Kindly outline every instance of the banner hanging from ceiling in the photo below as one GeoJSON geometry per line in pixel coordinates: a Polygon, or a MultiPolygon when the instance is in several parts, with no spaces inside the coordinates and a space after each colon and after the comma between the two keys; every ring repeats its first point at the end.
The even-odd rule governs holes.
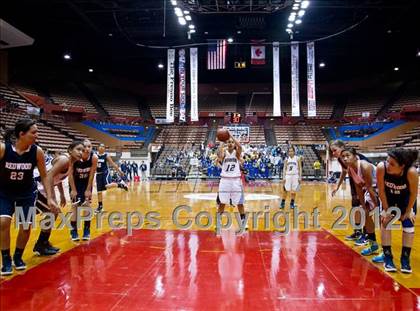
{"type": "Polygon", "coordinates": [[[174,110],[175,88],[175,50],[173,49],[168,49],[167,54],[167,99],[166,114],[166,118],[168,123],[173,123],[174,121],[174,110]]]}
{"type": "Polygon", "coordinates": [[[291,67],[292,97],[292,116],[295,117],[299,117],[300,115],[299,89],[299,44],[296,42],[292,42],[291,47],[291,67]]]}
{"type": "Polygon", "coordinates": [[[190,85],[191,91],[190,89],[191,95],[191,121],[197,121],[199,120],[198,111],[198,49],[196,48],[190,48],[190,85]]]}
{"type": "Polygon", "coordinates": [[[186,84],[185,65],[186,61],[185,54],[185,49],[180,49],[178,53],[179,53],[178,71],[179,73],[179,122],[186,122],[186,84]]]}
{"type": "Polygon", "coordinates": [[[279,51],[279,42],[273,42],[273,116],[281,116],[281,108],[280,87],[280,72],[279,51]]]}
{"type": "Polygon", "coordinates": [[[316,115],[316,106],[315,83],[315,57],[314,42],[308,42],[307,45],[307,89],[308,111],[308,117],[315,117],[316,115]]]}

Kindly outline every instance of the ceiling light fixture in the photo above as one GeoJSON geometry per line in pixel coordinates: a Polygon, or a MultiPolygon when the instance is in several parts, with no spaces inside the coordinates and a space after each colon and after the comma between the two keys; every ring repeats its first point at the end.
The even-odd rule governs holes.
{"type": "Polygon", "coordinates": [[[310,2],[311,1],[303,1],[301,5],[302,9],[305,9],[309,6],[310,2]]]}
{"type": "Polygon", "coordinates": [[[176,7],[174,10],[176,16],[181,17],[183,16],[183,14],[180,8],[176,7]]]}
{"type": "Polygon", "coordinates": [[[186,25],[186,21],[183,17],[179,17],[178,20],[179,24],[182,25],[186,25]]]}

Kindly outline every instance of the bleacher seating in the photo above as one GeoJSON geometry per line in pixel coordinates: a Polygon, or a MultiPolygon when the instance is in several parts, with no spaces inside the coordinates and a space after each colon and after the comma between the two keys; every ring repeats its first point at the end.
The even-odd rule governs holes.
{"type": "MultiPolygon", "coordinates": [[[[273,94],[254,94],[251,101],[246,106],[246,115],[252,115],[254,111],[258,113],[261,112],[266,113],[267,116],[273,116],[273,94]]],[[[287,116],[291,116],[291,106],[290,101],[285,101],[281,100],[281,114],[286,113],[287,116]]]]}
{"type": "MultiPolygon", "coordinates": [[[[203,112],[207,112],[211,113],[222,112],[237,112],[236,99],[236,95],[204,95],[199,97],[198,111],[203,112]]],[[[161,96],[154,96],[148,98],[148,102],[153,118],[166,118],[166,99],[161,96]]],[[[175,117],[179,117],[179,105],[175,105],[174,109],[174,113],[175,117]]]]}
{"type": "Polygon", "coordinates": [[[50,92],[52,100],[57,104],[64,106],[75,107],[80,107],[84,108],[87,113],[98,113],[94,105],[87,99],[84,96],[75,84],[71,83],[65,83],[57,85],[50,86],[50,92]]]}
{"type": "MultiPolygon", "coordinates": [[[[148,104],[153,117],[154,118],[166,118],[166,96],[151,96],[147,98],[147,100],[148,104]]],[[[174,113],[175,117],[179,116],[179,106],[175,105],[174,109],[174,113]]],[[[199,110],[200,112],[200,107],[199,110]]]]}
{"type": "Polygon", "coordinates": [[[124,92],[114,89],[107,88],[103,86],[96,84],[87,83],[86,85],[93,93],[104,109],[112,116],[122,116],[137,117],[141,117],[138,104],[134,98],[126,92],[124,92]]]}
{"type": "Polygon", "coordinates": [[[394,103],[389,110],[393,112],[401,111],[402,107],[405,106],[416,106],[420,107],[420,96],[419,92],[420,88],[420,82],[412,82],[407,88],[399,100],[394,103]]]}
{"type": "MultiPolygon", "coordinates": [[[[253,112],[263,112],[267,114],[267,116],[271,116],[273,112],[273,94],[254,94],[251,102],[246,105],[246,114],[251,116],[253,112]]],[[[309,117],[312,119],[330,119],[334,107],[332,102],[327,100],[322,99],[317,101],[317,117],[309,117]]],[[[286,113],[287,116],[291,116],[291,104],[289,100],[282,100],[281,105],[281,114],[286,113]]],[[[307,117],[308,113],[307,108],[307,102],[301,104],[301,111],[304,117],[307,117]]]]}
{"type": "Polygon", "coordinates": [[[325,138],[323,132],[322,134],[321,126],[317,125],[296,125],[292,126],[274,125],[274,131],[276,136],[277,142],[279,144],[288,142],[294,144],[310,144],[325,143],[325,138]]]}
{"type": "Polygon", "coordinates": [[[73,138],[79,140],[89,139],[91,142],[94,148],[96,148],[99,144],[100,143],[96,140],[91,138],[77,130],[69,126],[63,119],[58,116],[49,116],[49,118],[45,121],[49,124],[58,129],[66,134],[71,137],[75,137],[73,138]]]}
{"type": "Polygon", "coordinates": [[[272,113],[273,109],[273,104],[272,106],[273,99],[273,95],[271,94],[253,94],[252,99],[249,103],[246,104],[246,114],[251,116],[253,112],[259,112],[272,113]]]}
{"type": "Polygon", "coordinates": [[[34,95],[38,96],[39,95],[37,91],[32,87],[28,85],[22,84],[13,84],[12,83],[11,88],[18,92],[25,93],[25,94],[34,95]]]}
{"type": "MultiPolygon", "coordinates": [[[[303,164],[302,168],[302,172],[304,176],[314,176],[315,172],[313,168],[313,164],[318,158],[311,146],[307,145],[301,145],[303,146],[298,146],[299,149],[301,149],[303,154],[302,159],[303,159],[302,164],[303,164]]],[[[321,176],[325,176],[325,172],[324,165],[322,165],[321,168],[321,176]]]]}
{"type": "Polygon", "coordinates": [[[344,115],[346,117],[362,117],[362,112],[369,112],[371,117],[375,117],[384,105],[395,93],[398,89],[399,85],[398,83],[392,83],[388,84],[384,84],[374,88],[374,89],[359,90],[355,92],[350,93],[346,107],[344,115]]]}
{"type": "Polygon", "coordinates": [[[371,149],[378,152],[385,152],[390,149],[392,148],[399,147],[404,147],[411,148],[420,149],[420,126],[418,126],[404,133],[397,136],[397,137],[393,138],[388,142],[386,142],[378,146],[374,146],[373,148],[369,148],[371,149]]]}
{"type": "MultiPolygon", "coordinates": [[[[73,140],[62,133],[52,128],[45,125],[41,122],[37,122],[37,126],[39,131],[38,136],[38,142],[41,147],[45,150],[47,149],[52,151],[56,151],[65,152],[68,146],[73,140]]],[[[13,128],[17,120],[28,117],[24,112],[16,111],[12,113],[2,112],[0,116],[0,123],[5,125],[6,128],[13,128]]]]}
{"type": "Polygon", "coordinates": [[[191,167],[190,162],[191,155],[197,151],[199,147],[198,144],[194,146],[190,144],[186,144],[177,146],[164,144],[166,145],[163,148],[155,162],[151,174],[156,178],[167,178],[179,176],[181,171],[187,175],[191,167]]]}
{"type": "Polygon", "coordinates": [[[357,116],[361,117],[363,112],[369,112],[371,116],[375,116],[383,105],[386,98],[385,96],[365,97],[367,96],[357,96],[359,97],[354,97],[350,99],[346,107],[344,115],[346,117],[352,117],[357,116]]]}
{"type": "Polygon", "coordinates": [[[264,145],[266,144],[265,137],[264,127],[261,125],[251,125],[250,128],[250,144],[255,145],[264,145]]]}
{"type": "Polygon", "coordinates": [[[308,110],[307,103],[306,101],[302,108],[302,109],[304,117],[307,117],[310,119],[330,119],[334,108],[334,105],[332,101],[321,99],[317,101],[316,106],[316,116],[314,117],[308,117],[308,110]]]}
{"type": "Polygon", "coordinates": [[[237,103],[236,105],[237,95],[235,94],[221,94],[219,95],[203,95],[199,96],[199,105],[198,110],[201,112],[237,112],[237,103]]]}
{"type": "MultiPolygon", "coordinates": [[[[134,96],[128,93],[92,83],[86,83],[87,87],[110,115],[109,121],[123,117],[141,117],[139,106],[134,96]]],[[[41,146],[51,149],[65,150],[66,145],[74,138],[83,140],[88,137],[67,124],[62,117],[43,115],[43,120],[39,125],[41,146]]],[[[208,128],[203,126],[177,125],[163,125],[155,142],[169,147],[178,149],[205,142],[208,128]]],[[[386,85],[381,89],[368,90],[351,95],[345,110],[345,116],[361,116],[362,111],[369,111],[371,116],[376,115],[388,98],[395,90],[395,86],[386,85]]],[[[278,144],[286,143],[306,145],[323,143],[325,138],[320,125],[277,125],[273,128],[278,144]]],[[[53,83],[48,86],[52,101],[60,105],[81,106],[89,113],[98,113],[93,103],[86,99],[75,83],[53,83]]],[[[9,120],[6,116],[11,114],[2,114],[2,121],[7,121],[7,125],[11,126],[18,116],[23,117],[26,107],[33,106],[17,93],[39,94],[34,88],[24,85],[14,85],[12,88],[0,85],[0,100],[6,105],[13,103],[12,108],[17,109],[16,116],[9,120]]],[[[238,94],[199,95],[199,111],[212,113],[229,112],[237,111],[238,94]]],[[[379,146],[369,147],[370,151],[383,152],[393,147],[400,146],[420,149],[420,126],[387,141],[379,146]]],[[[272,115],[272,94],[260,93],[253,93],[252,100],[245,103],[246,114],[251,115],[256,112],[264,112],[268,116],[272,115]]],[[[418,94],[420,82],[411,82],[400,98],[389,110],[398,111],[405,105],[415,105],[420,106],[420,98],[418,94]]],[[[166,117],[166,95],[147,96],[147,102],[154,117],[166,117]]],[[[330,119],[334,108],[331,99],[318,96],[316,119],[330,119]]],[[[266,145],[264,127],[255,123],[250,128],[250,145],[266,145]]],[[[290,96],[283,96],[281,110],[287,116],[291,116],[290,96]]],[[[301,100],[301,115],[307,117],[307,101],[301,100]]],[[[135,137],[129,132],[122,132],[115,135],[122,137],[135,137]]],[[[175,105],[175,116],[179,116],[179,105],[175,105]]],[[[127,149],[138,149],[140,145],[129,145],[127,149]]],[[[347,131],[348,136],[363,136],[347,131]]],[[[91,139],[95,147],[100,143],[91,139]]],[[[223,121],[220,117],[217,121],[222,126],[223,121]]],[[[318,124],[312,120],[305,123],[318,124]]]]}
{"type": "Polygon", "coordinates": [[[15,108],[19,108],[24,110],[26,111],[27,106],[32,106],[31,104],[27,103],[25,99],[24,99],[14,91],[11,89],[5,86],[0,85],[0,98],[2,98],[7,101],[7,102],[12,104],[15,108]]]}
{"type": "Polygon", "coordinates": [[[203,143],[205,141],[207,132],[207,127],[199,126],[190,126],[168,125],[164,125],[162,129],[155,141],[155,143],[159,144],[163,144],[169,146],[177,146],[194,143],[197,144],[203,143]]]}

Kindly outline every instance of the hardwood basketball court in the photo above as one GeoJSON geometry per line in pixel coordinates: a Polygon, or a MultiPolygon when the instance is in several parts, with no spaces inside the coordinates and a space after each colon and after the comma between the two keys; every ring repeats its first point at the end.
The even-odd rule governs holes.
{"type": "MultiPolygon", "coordinates": [[[[163,310],[176,309],[190,310],[271,309],[282,310],[320,308],[324,310],[342,309],[351,310],[413,310],[419,307],[420,271],[416,270],[420,262],[420,255],[417,249],[420,239],[416,234],[412,255],[413,274],[384,273],[381,264],[374,264],[359,254],[361,249],[343,239],[351,230],[332,230],[332,224],[341,215],[332,213],[334,207],[340,205],[349,206],[349,187],[340,191],[335,198],[330,198],[331,186],[320,182],[304,183],[297,199],[298,210],[311,212],[318,207],[320,229],[314,228],[311,219],[309,228],[303,228],[303,218],[299,219],[299,229],[292,229],[290,233],[271,230],[264,230],[261,218],[257,229],[241,235],[235,234],[236,222],[231,230],[223,230],[220,236],[216,236],[213,226],[207,230],[200,230],[194,223],[194,215],[206,210],[213,216],[216,211],[215,195],[218,182],[209,181],[153,182],[131,184],[129,192],[110,190],[104,196],[105,212],[119,211],[124,212],[137,211],[144,215],[151,211],[159,213],[161,228],[152,230],[134,230],[130,237],[125,229],[111,230],[106,223],[102,229],[96,230],[92,222],[92,241],[72,243],[68,229],[52,231],[52,244],[61,248],[60,254],[50,258],[34,256],[31,251],[38,234],[38,229],[33,231],[24,255],[29,270],[1,280],[1,310],[28,310],[42,306],[47,310],[77,310],[86,306],[100,310],[163,310]],[[183,205],[191,207],[191,215],[183,212],[178,217],[180,224],[193,220],[192,229],[178,230],[171,219],[174,208],[183,205]]],[[[278,209],[281,184],[277,182],[259,181],[248,184],[245,191],[249,200],[246,204],[246,212],[269,212],[271,221],[278,209]]],[[[401,230],[393,232],[393,252],[398,266],[401,247],[401,230]]],[[[14,244],[16,231],[12,231],[12,240],[14,244]]],[[[229,207],[227,211],[234,212],[237,208],[229,207]]],[[[291,228],[294,217],[291,212],[291,228]]]]}

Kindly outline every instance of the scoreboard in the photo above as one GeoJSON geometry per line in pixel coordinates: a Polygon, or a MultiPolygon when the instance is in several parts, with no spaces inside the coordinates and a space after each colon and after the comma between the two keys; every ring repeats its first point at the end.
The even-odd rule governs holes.
{"type": "Polygon", "coordinates": [[[240,113],[231,113],[230,123],[235,124],[240,124],[242,120],[241,115],[240,113]]]}

